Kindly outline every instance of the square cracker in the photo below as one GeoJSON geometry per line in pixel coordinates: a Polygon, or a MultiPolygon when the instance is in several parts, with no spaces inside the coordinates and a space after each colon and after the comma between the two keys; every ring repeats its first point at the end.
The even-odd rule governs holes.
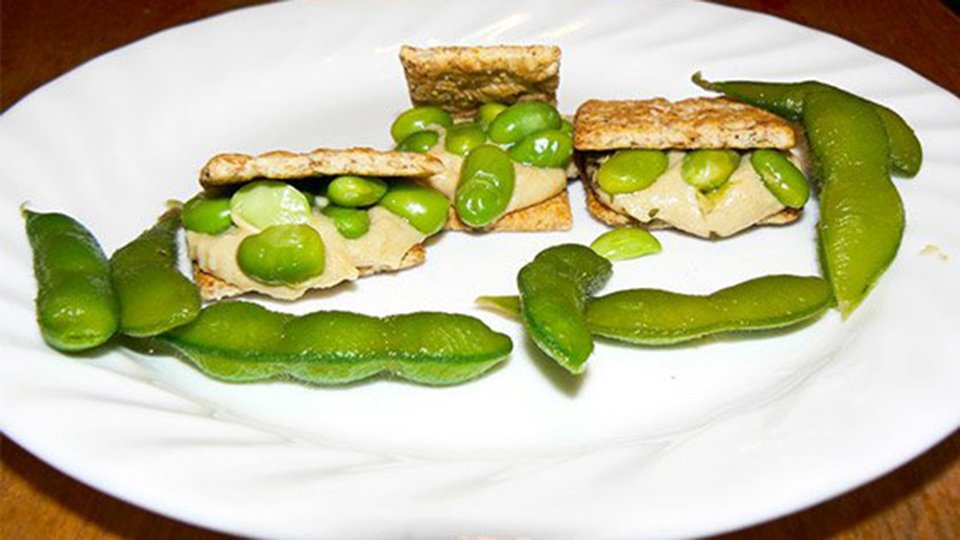
{"type": "Polygon", "coordinates": [[[200,172],[200,184],[206,189],[241,184],[260,178],[284,180],[315,176],[352,174],[370,176],[395,177],[427,177],[443,169],[443,162],[431,155],[411,152],[383,151],[366,148],[332,149],[320,148],[307,153],[295,153],[284,151],[274,151],[255,156],[231,153],[217,155],[209,160],[200,172]]]}
{"type": "Polygon", "coordinates": [[[404,68],[411,100],[414,105],[436,105],[459,118],[470,117],[481,104],[489,102],[513,103],[519,100],[540,100],[556,105],[556,91],[559,84],[559,65],[561,53],[558,46],[527,46],[451,47],[416,48],[408,46],[401,47],[400,60],[404,68]]]}
{"type": "Polygon", "coordinates": [[[700,97],[671,102],[663,98],[615,101],[590,100],[580,106],[575,116],[574,147],[580,151],[607,151],[628,148],[686,149],[707,148],[768,148],[787,149],[796,144],[794,129],[786,120],[756,107],[723,98],[704,98],[700,97]]]}

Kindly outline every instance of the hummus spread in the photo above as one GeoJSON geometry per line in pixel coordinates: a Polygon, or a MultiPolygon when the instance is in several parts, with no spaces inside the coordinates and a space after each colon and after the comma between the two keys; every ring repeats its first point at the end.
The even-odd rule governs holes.
{"type": "MultiPolygon", "coordinates": [[[[603,191],[594,182],[594,189],[600,201],[611,208],[645,223],[658,220],[695,235],[703,237],[719,236],[724,237],[732,235],[782,211],[785,207],[768,190],[750,163],[749,154],[743,156],[738,167],[725,184],[714,191],[704,194],[684,181],[681,175],[681,163],[685,152],[672,151],[668,153],[669,163],[667,170],[648,188],[635,192],[612,195],[603,191]]],[[[592,179],[601,160],[592,167],[591,175],[592,179]]]]}
{"type": "Polygon", "coordinates": [[[186,238],[189,257],[203,270],[239,288],[245,292],[255,291],[277,298],[292,300],[301,297],[308,289],[332,287],[344,281],[354,280],[359,277],[359,268],[371,267],[380,270],[393,270],[399,268],[404,255],[412,248],[424,240],[425,235],[402,219],[383,207],[375,206],[369,210],[370,227],[367,233],[359,238],[350,240],[343,237],[330,219],[317,211],[313,212],[307,224],[316,230],[320,235],[325,247],[325,266],[321,274],[296,285],[267,285],[251,279],[240,268],[236,259],[237,250],[243,239],[260,231],[242,222],[220,235],[210,235],[186,230],[186,238]]]}

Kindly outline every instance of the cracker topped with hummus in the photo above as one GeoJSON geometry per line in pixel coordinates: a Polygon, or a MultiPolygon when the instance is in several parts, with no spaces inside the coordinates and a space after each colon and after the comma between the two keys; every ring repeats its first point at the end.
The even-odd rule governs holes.
{"type": "Polygon", "coordinates": [[[443,193],[452,203],[447,229],[456,230],[543,231],[570,229],[572,220],[566,189],[569,175],[576,172],[572,166],[572,126],[555,108],[561,50],[555,46],[523,46],[401,48],[400,55],[413,107],[398,116],[390,130],[398,150],[419,152],[433,156],[443,164],[442,169],[425,180],[426,184],[443,193]]]}
{"type": "Polygon", "coordinates": [[[203,299],[213,300],[255,291],[275,298],[293,300],[313,289],[327,288],[370,274],[403,269],[421,264],[425,260],[424,241],[444,228],[450,206],[444,195],[424,184],[423,180],[443,169],[440,160],[426,154],[353,148],[349,149],[318,149],[308,153],[272,152],[255,156],[240,154],[221,154],[210,159],[201,172],[200,183],[205,190],[186,203],[182,214],[188,252],[203,299]]]}
{"type": "Polygon", "coordinates": [[[589,100],[576,113],[574,143],[587,197],[588,210],[598,219],[612,226],[638,225],[649,228],[675,228],[700,237],[727,237],[756,225],[791,223],[798,218],[809,196],[809,188],[800,159],[791,152],[798,142],[793,127],[780,117],[755,107],[721,98],[693,98],[675,102],[658,98],[646,100],[589,100]]]}

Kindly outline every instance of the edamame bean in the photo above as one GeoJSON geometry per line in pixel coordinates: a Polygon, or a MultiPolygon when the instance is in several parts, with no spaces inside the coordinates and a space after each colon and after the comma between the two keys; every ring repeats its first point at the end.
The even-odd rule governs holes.
{"type": "Polygon", "coordinates": [[[436,131],[419,131],[411,134],[402,140],[396,147],[396,151],[410,152],[425,153],[432,149],[439,141],[439,135],[436,131]]]}
{"type": "Polygon", "coordinates": [[[475,148],[483,144],[486,140],[486,132],[476,124],[472,123],[461,123],[453,126],[447,130],[445,137],[445,149],[449,152],[462,156],[466,155],[475,148]]]}
{"type": "Polygon", "coordinates": [[[778,151],[769,149],[760,149],[752,152],[750,159],[752,166],[768,189],[781,203],[790,208],[803,208],[809,197],[809,186],[803,174],[788,158],[778,151]]]}
{"type": "Polygon", "coordinates": [[[629,193],[645,189],[654,183],[667,168],[669,161],[665,153],[659,150],[637,149],[620,150],[601,164],[596,174],[596,180],[600,188],[607,193],[612,194],[629,193]]]}
{"type": "Polygon", "coordinates": [[[154,226],[115,252],[110,259],[111,278],[113,287],[119,301],[120,315],[120,332],[135,337],[154,336],[191,321],[198,315],[201,305],[199,290],[195,284],[177,269],[177,234],[180,228],[180,209],[174,208],[162,215],[154,226]]]}
{"type": "Polygon", "coordinates": [[[395,142],[401,141],[413,134],[420,131],[426,131],[433,127],[449,128],[453,123],[453,119],[448,113],[438,107],[430,106],[423,106],[419,107],[414,107],[403,112],[397,117],[391,127],[391,134],[395,142]]]}
{"type": "Polygon", "coordinates": [[[561,123],[560,131],[564,132],[571,137],[573,137],[574,131],[574,124],[564,118],[561,123]]]}
{"type": "Polygon", "coordinates": [[[560,130],[542,130],[527,136],[509,150],[509,156],[516,161],[541,168],[564,168],[569,164],[573,154],[573,145],[571,137],[567,134],[560,130]]]}
{"type": "Polygon", "coordinates": [[[595,239],[590,246],[595,252],[611,261],[631,259],[650,254],[659,253],[662,249],[660,242],[648,231],[636,228],[621,228],[606,232],[595,239]]]}
{"type": "Polygon", "coordinates": [[[488,130],[490,139],[499,144],[513,144],[518,142],[528,135],[544,129],[560,129],[562,121],[561,116],[553,106],[545,102],[533,101],[522,101],[512,105],[498,115],[491,123],[488,130]]]}
{"type": "Polygon", "coordinates": [[[488,130],[491,123],[499,114],[508,108],[506,104],[490,102],[492,103],[485,103],[478,108],[475,114],[474,121],[478,123],[484,131],[488,130]]]}
{"type": "Polygon", "coordinates": [[[49,345],[62,351],[79,351],[95,347],[107,341],[115,332],[119,323],[118,303],[110,281],[110,272],[107,260],[97,241],[85,227],[70,217],[59,213],[37,213],[23,209],[28,239],[33,251],[33,266],[38,288],[36,300],[36,314],[42,337],[49,345]]]}
{"type": "Polygon", "coordinates": [[[297,316],[269,311],[259,305],[243,302],[222,302],[206,307],[195,322],[164,335],[159,338],[210,376],[231,381],[258,381],[290,378],[314,384],[343,384],[363,379],[382,373],[429,385],[457,384],[476,378],[504,360],[513,348],[509,337],[493,331],[479,320],[465,315],[440,313],[414,313],[380,318],[345,312],[318,312],[297,316]]]}
{"type": "Polygon", "coordinates": [[[707,192],[715,189],[726,183],[739,164],[740,156],[736,151],[723,149],[698,149],[686,153],[681,164],[681,176],[685,182],[703,192],[707,192]]]}
{"type": "Polygon", "coordinates": [[[192,231],[212,235],[216,235],[226,231],[232,226],[230,202],[230,197],[214,197],[201,193],[190,199],[183,207],[181,219],[185,228],[192,231]]]}
{"type": "Polygon", "coordinates": [[[380,202],[386,209],[404,219],[423,234],[430,236],[440,231],[447,221],[450,203],[442,193],[429,187],[407,180],[398,180],[391,183],[390,189],[380,202]]]}
{"type": "Polygon", "coordinates": [[[310,202],[304,194],[285,182],[265,180],[247,183],[232,195],[230,202],[230,210],[233,221],[239,224],[244,223],[261,230],[274,225],[304,223],[309,219],[311,208],[310,202]]]}
{"type": "Polygon", "coordinates": [[[612,272],[611,263],[587,247],[575,244],[566,244],[549,248],[538,254],[533,261],[522,268],[517,279],[522,309],[522,319],[528,334],[542,351],[572,373],[582,373],[594,345],[583,311],[587,298],[605,284],[612,272]]]}
{"type": "Polygon", "coordinates": [[[346,208],[335,206],[327,206],[322,211],[323,214],[330,218],[341,235],[349,239],[356,239],[366,234],[369,230],[370,224],[370,220],[368,212],[362,209],[346,208]]]}
{"type": "Polygon", "coordinates": [[[462,165],[455,196],[455,205],[457,214],[461,221],[471,227],[482,227],[490,224],[503,215],[508,206],[515,187],[515,172],[513,163],[503,150],[491,145],[483,145],[475,149],[467,156],[462,165]]]}
{"type": "Polygon", "coordinates": [[[386,194],[388,187],[384,181],[378,178],[352,175],[341,175],[331,181],[327,189],[327,198],[334,204],[344,207],[363,207],[375,204],[386,194]]]}
{"type": "Polygon", "coordinates": [[[325,248],[319,233],[307,224],[287,224],[271,226],[259,233],[248,236],[241,241],[236,255],[239,268],[253,280],[269,285],[296,285],[321,274],[325,266],[325,248]]]}

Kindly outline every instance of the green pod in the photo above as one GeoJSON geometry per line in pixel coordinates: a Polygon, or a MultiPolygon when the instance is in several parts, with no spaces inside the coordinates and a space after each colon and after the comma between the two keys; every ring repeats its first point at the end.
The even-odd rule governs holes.
{"type": "Polygon", "coordinates": [[[439,140],[439,135],[436,131],[429,130],[425,131],[420,131],[410,134],[398,143],[396,147],[396,151],[409,152],[425,153],[435,147],[439,140]]]}
{"type": "Polygon", "coordinates": [[[193,323],[164,335],[160,338],[203,371],[216,378],[239,382],[291,379],[322,385],[345,384],[383,373],[426,385],[447,385],[460,383],[476,378],[504,360],[513,348],[509,337],[493,331],[479,320],[464,315],[440,313],[414,313],[380,318],[345,312],[317,312],[299,316],[273,312],[255,304],[243,302],[224,302],[208,306],[193,323]]]}
{"type": "Polygon", "coordinates": [[[535,132],[547,129],[557,129],[561,127],[562,119],[558,111],[550,104],[538,101],[522,101],[512,105],[496,116],[489,126],[489,137],[494,143],[511,145],[520,141],[525,137],[535,132]]]}
{"type": "Polygon", "coordinates": [[[587,247],[575,244],[567,244],[549,248],[538,254],[533,261],[522,268],[517,279],[522,309],[522,319],[528,334],[541,350],[570,372],[575,374],[583,372],[587,360],[593,350],[594,344],[583,313],[588,296],[604,285],[612,273],[611,263],[587,247]]]}
{"type": "Polygon", "coordinates": [[[485,145],[476,148],[467,156],[462,165],[455,196],[455,208],[461,221],[471,227],[483,227],[497,220],[507,209],[515,187],[515,171],[513,163],[504,151],[494,146],[485,145]]]}
{"type": "Polygon", "coordinates": [[[662,150],[632,149],[630,150],[621,150],[617,152],[601,164],[596,174],[596,180],[600,188],[607,193],[612,194],[629,193],[645,189],[654,183],[667,168],[670,160],[662,150]]]}
{"type": "Polygon", "coordinates": [[[269,227],[261,232],[244,238],[239,245],[236,257],[240,269],[253,280],[269,285],[296,285],[321,274],[325,266],[325,248],[319,233],[307,224],[289,224],[269,227]]]}
{"type": "Polygon", "coordinates": [[[612,261],[631,259],[650,254],[659,253],[662,249],[660,242],[648,231],[641,229],[628,227],[609,231],[601,235],[592,242],[590,247],[598,254],[612,261]]]}
{"type": "Polygon", "coordinates": [[[305,223],[309,218],[311,211],[311,202],[303,193],[285,182],[266,180],[252,182],[243,186],[233,194],[230,201],[231,215],[234,222],[243,222],[261,230],[275,225],[305,223]]]}
{"type": "Polygon", "coordinates": [[[342,175],[333,179],[327,187],[326,196],[333,204],[343,207],[362,207],[374,205],[385,195],[388,189],[387,183],[380,178],[354,175],[342,175]]]}
{"type": "Polygon", "coordinates": [[[475,114],[474,119],[475,122],[480,125],[483,130],[488,130],[490,125],[499,114],[508,108],[506,104],[492,102],[490,103],[485,103],[478,108],[475,114]]]}
{"type": "Polygon", "coordinates": [[[355,239],[363,236],[369,231],[370,225],[370,219],[367,210],[351,208],[345,208],[337,206],[327,206],[322,211],[323,215],[329,217],[333,222],[339,233],[346,238],[351,239],[355,239]]]}
{"type": "Polygon", "coordinates": [[[450,204],[447,198],[440,192],[427,186],[408,180],[397,180],[392,182],[389,190],[379,203],[391,212],[401,217],[422,233],[428,236],[432,235],[440,231],[447,222],[450,204]]]}
{"type": "Polygon", "coordinates": [[[391,127],[391,134],[395,142],[399,142],[417,132],[430,130],[432,128],[449,128],[453,123],[452,117],[445,111],[438,107],[430,106],[422,106],[409,109],[400,114],[395,120],[391,127]]]}
{"type": "Polygon", "coordinates": [[[445,137],[445,150],[451,153],[462,156],[466,156],[470,151],[486,142],[486,134],[483,129],[476,124],[472,123],[461,123],[453,126],[447,130],[445,137]]]}
{"type": "Polygon", "coordinates": [[[740,156],[736,151],[723,149],[700,149],[687,152],[683,159],[681,166],[681,176],[685,182],[703,192],[714,190],[725,184],[736,169],[740,161],[740,156]]]}
{"type": "Polygon", "coordinates": [[[509,150],[508,155],[517,162],[542,168],[564,168],[570,163],[573,153],[573,145],[571,136],[560,130],[542,130],[527,136],[509,150]]]}
{"type": "Polygon", "coordinates": [[[216,235],[226,231],[233,225],[231,218],[231,203],[229,197],[214,197],[201,193],[190,199],[183,207],[181,217],[184,228],[195,232],[212,235],[216,235]]]}
{"type": "Polygon", "coordinates": [[[784,206],[797,209],[802,208],[809,198],[809,186],[802,172],[785,156],[779,151],[768,149],[759,149],[751,153],[750,160],[753,167],[767,188],[784,206]]]}
{"type": "Polygon", "coordinates": [[[154,226],[114,253],[110,260],[112,285],[119,301],[120,313],[120,332],[135,337],[147,337],[156,335],[192,321],[199,314],[201,301],[198,287],[177,269],[177,233],[180,227],[180,209],[172,209],[161,216],[154,226]]]}
{"type": "Polygon", "coordinates": [[[58,213],[39,213],[23,210],[27,234],[33,253],[33,266],[38,288],[36,303],[37,321],[44,340],[54,348],[65,351],[79,351],[93,348],[107,341],[115,332],[119,324],[119,307],[110,279],[109,264],[98,242],[84,226],[68,216],[58,213]]]}

